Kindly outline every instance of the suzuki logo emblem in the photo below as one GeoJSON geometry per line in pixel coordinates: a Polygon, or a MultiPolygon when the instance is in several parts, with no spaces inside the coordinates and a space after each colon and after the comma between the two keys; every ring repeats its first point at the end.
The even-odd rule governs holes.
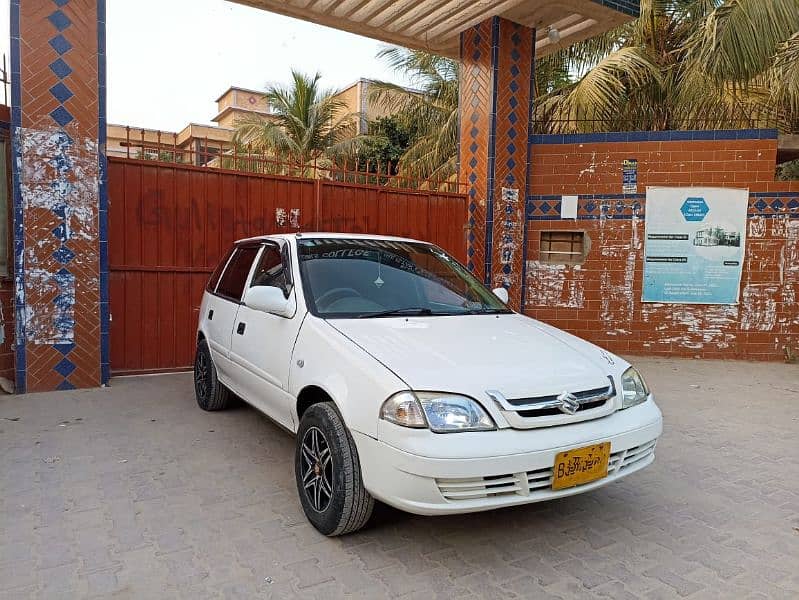
{"type": "Polygon", "coordinates": [[[564,413],[569,415],[573,415],[580,409],[580,403],[576,397],[572,394],[564,391],[557,398],[560,402],[559,410],[564,413]]]}

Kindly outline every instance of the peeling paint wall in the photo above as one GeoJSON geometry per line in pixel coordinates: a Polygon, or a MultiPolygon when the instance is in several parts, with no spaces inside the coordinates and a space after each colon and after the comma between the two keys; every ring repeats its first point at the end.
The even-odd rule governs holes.
{"type": "Polygon", "coordinates": [[[9,280],[0,280],[0,378],[4,378],[12,381],[14,380],[14,355],[13,350],[14,334],[13,329],[14,325],[13,310],[13,282],[9,280]]]}
{"type": "Polygon", "coordinates": [[[584,272],[580,266],[559,265],[547,264],[534,260],[527,263],[526,293],[528,306],[546,306],[560,308],[584,308],[584,272]]]}
{"type": "Polygon", "coordinates": [[[493,275],[492,287],[503,287],[509,290],[520,290],[522,285],[522,260],[524,205],[519,188],[508,188],[502,187],[500,198],[500,213],[502,217],[498,225],[495,225],[495,250],[498,254],[498,268],[493,275]]]}
{"type": "MultiPolygon", "coordinates": [[[[19,266],[24,274],[24,288],[19,278],[16,292],[17,318],[17,343],[62,344],[74,342],[76,280],[69,267],[80,265],[85,258],[77,255],[70,247],[76,241],[90,243],[98,237],[97,206],[98,166],[96,141],[88,140],[76,141],[61,129],[40,130],[20,129],[17,135],[20,142],[20,155],[18,159],[19,185],[24,214],[52,215],[47,227],[54,225],[46,236],[25,248],[19,266]]],[[[95,277],[93,284],[99,285],[95,277]]]]}
{"type": "Polygon", "coordinates": [[[527,275],[524,288],[526,313],[620,353],[678,355],[713,358],[782,359],[786,345],[799,354],[799,183],[773,182],[776,139],[755,136],[751,139],[702,140],[568,143],[571,136],[562,136],[558,143],[534,145],[533,181],[527,207],[527,275]],[[645,190],[647,185],[745,187],[750,189],[746,254],[738,306],[641,303],[643,246],[646,212],[645,190]],[[584,231],[592,243],[584,264],[574,266],[540,263],[540,233],[553,230],[584,231]],[[637,158],[639,169],[639,194],[622,195],[622,161],[637,158]],[[577,221],[560,219],[560,194],[579,194],[577,221]]]}

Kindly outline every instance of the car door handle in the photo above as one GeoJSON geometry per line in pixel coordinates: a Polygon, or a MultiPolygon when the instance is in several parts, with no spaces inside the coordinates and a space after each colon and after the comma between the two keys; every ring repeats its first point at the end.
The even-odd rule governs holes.
{"type": "Polygon", "coordinates": [[[237,328],[237,334],[242,335],[244,334],[246,326],[246,323],[242,322],[239,322],[237,328]]]}
{"type": "Polygon", "coordinates": [[[212,320],[214,315],[214,311],[212,308],[208,313],[208,320],[212,320]]]}

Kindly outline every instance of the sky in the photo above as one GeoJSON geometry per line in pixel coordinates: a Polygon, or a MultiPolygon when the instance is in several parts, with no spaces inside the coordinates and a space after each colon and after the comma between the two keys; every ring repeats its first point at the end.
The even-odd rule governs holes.
{"type": "MultiPolygon", "coordinates": [[[[342,88],[362,77],[407,83],[375,56],[383,46],[381,42],[221,0],[107,0],[108,106],[108,122],[173,131],[181,129],[189,122],[208,123],[216,113],[215,99],[231,85],[263,90],[269,83],[288,82],[292,68],[308,73],[321,72],[324,87],[342,88]]],[[[6,32],[2,37],[2,51],[8,54],[9,0],[0,0],[0,31],[6,32]]]]}
{"type": "Polygon", "coordinates": [[[261,90],[273,82],[288,82],[292,68],[308,73],[321,72],[324,87],[342,88],[362,77],[393,80],[398,77],[375,57],[383,44],[377,41],[222,0],[107,0],[108,122],[169,130],[180,129],[189,122],[208,123],[216,113],[215,99],[231,85],[261,90]]]}

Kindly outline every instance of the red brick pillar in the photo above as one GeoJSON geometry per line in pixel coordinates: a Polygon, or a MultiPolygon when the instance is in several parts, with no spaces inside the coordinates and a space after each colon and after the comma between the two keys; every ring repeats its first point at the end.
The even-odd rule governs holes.
{"type": "Polygon", "coordinates": [[[535,30],[498,17],[493,17],[461,33],[460,136],[460,176],[467,186],[469,198],[469,220],[468,267],[492,287],[504,286],[508,289],[512,307],[520,308],[523,276],[523,245],[525,213],[530,158],[528,140],[531,130],[534,77],[535,30]]]}
{"type": "Polygon", "coordinates": [[[12,139],[13,153],[14,242],[16,330],[16,383],[18,392],[56,390],[98,386],[108,380],[107,209],[105,169],[105,0],[11,0],[12,139]]]}

